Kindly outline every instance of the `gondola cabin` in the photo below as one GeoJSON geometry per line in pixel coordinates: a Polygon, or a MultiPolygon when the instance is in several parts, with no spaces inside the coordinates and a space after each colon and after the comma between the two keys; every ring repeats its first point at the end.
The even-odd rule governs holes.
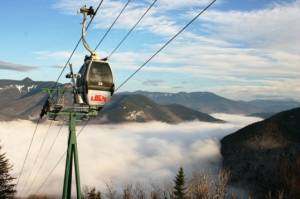
{"type": "Polygon", "coordinates": [[[97,109],[102,108],[105,104],[109,102],[114,91],[113,75],[109,64],[105,61],[98,59],[97,60],[93,59],[87,58],[84,63],[79,72],[76,83],[83,102],[92,108],[97,109]]]}

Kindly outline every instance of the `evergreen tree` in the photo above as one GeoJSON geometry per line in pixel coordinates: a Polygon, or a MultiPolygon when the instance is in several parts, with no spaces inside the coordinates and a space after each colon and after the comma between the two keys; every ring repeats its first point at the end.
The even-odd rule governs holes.
{"type": "MultiPolygon", "coordinates": [[[[0,152],[0,199],[7,199],[14,198],[14,196],[16,192],[15,188],[15,184],[13,184],[13,180],[16,179],[12,177],[9,173],[12,168],[12,167],[9,163],[7,158],[4,156],[6,155],[5,153],[1,154],[0,152]]],[[[0,149],[1,151],[1,147],[0,145],[0,149]]]]}
{"type": "Polygon", "coordinates": [[[175,185],[173,189],[173,198],[176,199],[186,199],[186,194],[185,179],[184,172],[182,167],[180,167],[180,168],[177,175],[176,176],[174,181],[175,185]]]}

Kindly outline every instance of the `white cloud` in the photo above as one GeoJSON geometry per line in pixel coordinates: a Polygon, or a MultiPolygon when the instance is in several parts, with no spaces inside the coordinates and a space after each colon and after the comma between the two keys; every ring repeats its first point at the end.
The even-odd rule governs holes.
{"type": "MultiPolygon", "coordinates": [[[[276,93],[284,98],[293,95],[298,98],[295,93],[296,87],[289,87],[285,90],[281,87],[282,79],[293,81],[300,75],[299,65],[300,61],[300,41],[298,36],[300,32],[300,0],[294,2],[277,4],[271,3],[269,7],[247,11],[223,11],[212,8],[200,17],[198,21],[149,63],[143,70],[155,75],[164,74],[175,77],[179,74],[189,80],[193,78],[209,79],[218,82],[230,82],[218,91],[230,88],[226,95],[247,99],[255,97],[258,93],[246,92],[241,97],[237,95],[243,93],[237,90],[248,88],[254,92],[276,93]],[[279,83],[269,85],[268,80],[279,83]],[[199,30],[199,33],[194,33],[199,30]]],[[[182,15],[186,16],[185,20],[190,19],[196,14],[194,8],[208,4],[208,2],[195,0],[179,1],[162,0],[158,2],[157,6],[148,14],[140,25],[139,29],[169,37],[182,26],[182,15]],[[169,10],[183,9],[180,15],[170,15],[169,10]]],[[[110,59],[115,73],[121,74],[124,70],[133,71],[163,44],[150,45],[148,50],[138,52],[130,51],[118,52],[110,59]]],[[[117,27],[127,29],[133,24],[147,6],[147,2],[134,2],[129,6],[122,19],[118,22],[117,27]]],[[[101,13],[101,18],[96,18],[96,26],[105,27],[109,25],[124,3],[120,1],[107,1],[101,13]]],[[[69,0],[59,0],[55,7],[65,12],[74,11],[82,4],[69,0]]],[[[215,85],[207,86],[207,90],[215,90],[215,85]]],[[[86,3],[97,4],[95,0],[86,3]]],[[[222,4],[229,4],[229,1],[222,1],[222,4]]],[[[137,76],[144,77],[142,71],[137,76]]],[[[287,85],[295,86],[294,82],[287,85]]],[[[163,88],[170,89],[170,86],[163,88]]]]}
{"type": "MultiPolygon", "coordinates": [[[[62,64],[63,65],[69,57],[71,54],[71,52],[69,51],[37,51],[32,53],[36,54],[35,55],[37,60],[49,61],[54,62],[58,62],[62,64]]],[[[85,54],[83,53],[75,52],[72,58],[72,60],[75,64],[76,65],[80,65],[84,62],[83,61],[85,54]]]]}
{"type": "MultiPolygon", "coordinates": [[[[209,4],[213,0],[178,0],[174,1],[170,0],[159,0],[161,8],[164,10],[168,10],[179,9],[195,7],[205,6],[209,4]]],[[[220,0],[217,2],[219,3],[222,1],[220,0]]]]}
{"type": "MultiPolygon", "coordinates": [[[[179,29],[178,23],[190,9],[194,7],[199,8],[208,5],[212,0],[178,0],[174,1],[170,0],[158,0],[156,4],[152,8],[144,18],[137,28],[139,30],[145,30],[158,35],[163,36],[167,36],[174,35],[179,29]],[[174,10],[179,12],[178,9],[180,10],[180,14],[175,17],[171,14],[168,13],[174,10]]],[[[125,4],[125,1],[107,0],[102,4],[101,8],[95,18],[93,23],[95,28],[100,29],[107,29],[115,19],[125,4]]],[[[142,15],[150,5],[154,1],[150,0],[145,1],[131,1],[125,11],[124,11],[120,20],[118,20],[114,27],[118,29],[130,29],[142,15]]],[[[73,15],[77,13],[83,5],[93,6],[96,8],[99,2],[94,0],[79,1],[67,0],[58,0],[53,6],[53,8],[57,9],[64,13],[73,15]]],[[[224,0],[220,0],[215,4],[220,4],[224,0]]]]}
{"type": "MultiPolygon", "coordinates": [[[[226,80],[234,80],[242,82],[246,81],[250,78],[254,78],[262,80],[266,78],[272,78],[276,79],[285,78],[293,78],[300,75],[300,68],[297,67],[300,60],[300,55],[289,53],[283,51],[269,50],[265,50],[250,48],[243,48],[216,46],[185,40],[183,41],[175,42],[156,57],[145,67],[144,71],[162,72],[185,73],[187,77],[191,76],[226,80]]],[[[150,57],[151,53],[140,53],[138,54],[125,52],[127,53],[120,53],[111,59],[114,66],[122,66],[122,63],[129,66],[138,66],[138,64],[150,57]],[[122,61],[121,57],[126,57],[126,62],[122,61]]],[[[135,67],[124,68],[127,69],[135,69],[135,67]]]]}
{"type": "MultiPolygon", "coordinates": [[[[37,51],[33,53],[36,55],[37,55],[36,59],[47,60],[57,60],[61,61],[59,60],[64,60],[68,58],[70,56],[71,52],[65,51],[37,51]]],[[[80,55],[81,56],[80,54],[75,54],[75,57],[80,55]]]]}
{"type": "MultiPolygon", "coordinates": [[[[159,12],[164,11],[159,8],[160,4],[156,7],[155,5],[152,9],[146,16],[143,20],[143,22],[139,24],[138,29],[148,30],[153,33],[161,35],[167,35],[174,34],[178,29],[175,21],[169,17],[165,15],[160,15],[159,12]]],[[[125,2],[121,1],[108,0],[103,3],[101,8],[95,18],[93,23],[95,28],[104,29],[108,28],[115,19],[125,4],[125,2]]],[[[130,29],[142,15],[151,3],[151,1],[147,2],[132,1],[128,6],[122,15],[121,20],[118,20],[114,28],[123,29],[130,29]]],[[[76,13],[80,8],[83,4],[97,6],[98,1],[88,0],[90,1],[81,1],[63,0],[59,0],[54,6],[55,9],[58,9],[65,13],[72,14],[76,13]]],[[[162,2],[163,5],[167,5],[166,2],[162,2]]],[[[191,2],[194,0],[190,0],[191,2]]]]}
{"type": "MultiPolygon", "coordinates": [[[[50,65],[54,67],[58,68],[58,70],[63,68],[66,62],[69,58],[71,54],[71,52],[69,51],[35,51],[37,52],[33,52],[36,58],[39,62],[44,62],[48,64],[46,65],[50,65]]],[[[70,62],[72,64],[74,71],[78,71],[82,65],[84,61],[84,58],[86,54],[81,52],[75,52],[72,57],[72,58],[70,62]]],[[[69,68],[67,65],[67,70],[66,68],[65,72],[69,72],[69,68]]]]}
{"type": "Polygon", "coordinates": [[[277,80],[267,80],[263,81],[258,85],[249,84],[245,85],[225,85],[221,87],[217,86],[211,89],[213,91],[234,99],[235,98],[239,98],[251,100],[252,99],[289,99],[300,100],[300,87],[299,89],[300,81],[297,79],[281,79],[277,80]],[[249,93],[253,94],[249,97],[249,93]]]}
{"type": "Polygon", "coordinates": [[[24,72],[31,71],[37,68],[36,66],[32,66],[20,64],[10,62],[2,61],[0,59],[0,70],[8,70],[15,71],[24,72]]]}
{"type": "MultiPolygon", "coordinates": [[[[219,88],[213,85],[207,88],[207,89],[232,98],[233,96],[239,99],[252,99],[260,93],[265,93],[274,96],[275,94],[284,98],[300,98],[297,91],[297,83],[296,79],[300,74],[300,69],[297,64],[300,63],[300,55],[277,50],[266,50],[251,48],[223,47],[225,45],[209,45],[207,40],[203,42],[196,40],[188,41],[182,38],[182,40],[177,41],[172,44],[150,62],[135,78],[143,77],[149,75],[149,73],[154,75],[167,74],[171,76],[177,76],[186,77],[186,79],[195,78],[202,78],[220,81],[230,81],[232,85],[224,85],[219,88]],[[270,81],[278,83],[270,85],[270,81]]],[[[142,53],[128,52],[118,52],[109,60],[117,81],[121,81],[124,77],[120,78],[122,73],[126,71],[132,72],[153,54],[148,52],[142,53]]],[[[43,55],[45,59],[61,59],[62,64],[70,53],[64,52],[48,52],[43,55]]],[[[80,66],[84,55],[83,53],[78,53],[72,63],[76,66],[80,66]]],[[[142,88],[139,86],[135,85],[135,90],[142,88]]],[[[158,49],[159,45],[154,46],[158,49]]],[[[164,87],[166,90],[170,87],[164,87]]]]}
{"type": "MultiPolygon", "coordinates": [[[[176,125],[172,125],[156,122],[140,124],[104,125],[98,126],[92,125],[88,125],[78,140],[81,180],[83,184],[95,186],[103,190],[106,182],[111,179],[117,188],[121,188],[124,184],[134,182],[145,182],[143,183],[169,181],[173,179],[175,173],[180,165],[183,165],[188,175],[195,170],[210,170],[214,167],[219,167],[220,156],[218,140],[224,136],[252,122],[260,120],[259,118],[251,118],[240,116],[230,116],[224,115],[216,115],[222,119],[230,119],[230,122],[225,124],[216,124],[200,122],[195,122],[183,123],[176,125]]],[[[34,128],[36,124],[26,121],[7,122],[0,122],[0,132],[2,152],[7,152],[7,157],[10,159],[14,166],[13,174],[16,175],[20,168],[34,128]]],[[[47,159],[47,163],[45,168],[41,172],[34,187],[41,183],[45,176],[55,164],[59,157],[65,150],[67,139],[67,129],[65,127],[60,135],[52,153],[47,159]]],[[[28,172],[33,168],[36,172],[37,167],[32,167],[33,161],[41,142],[47,130],[48,124],[41,124],[38,129],[37,136],[33,143],[31,152],[18,188],[20,190],[25,183],[24,179],[29,175],[28,172]]],[[[63,180],[64,162],[62,162],[54,172],[42,192],[60,194],[63,180]]],[[[55,136],[59,126],[54,126],[51,130],[44,149],[41,152],[41,157],[44,157],[46,152],[55,136]]],[[[41,163],[40,159],[37,165],[41,163]]]]}
{"type": "Polygon", "coordinates": [[[201,18],[204,22],[208,22],[204,27],[206,31],[211,33],[215,38],[221,38],[227,41],[238,42],[250,46],[264,49],[268,49],[299,53],[300,39],[299,41],[300,23],[299,19],[300,15],[300,1],[297,0],[292,3],[288,3],[276,4],[264,9],[249,11],[209,11],[201,18]]]}

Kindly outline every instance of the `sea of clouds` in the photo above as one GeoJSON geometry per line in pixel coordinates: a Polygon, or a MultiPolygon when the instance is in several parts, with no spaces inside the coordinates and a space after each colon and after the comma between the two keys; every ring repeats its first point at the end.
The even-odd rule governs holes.
{"type": "MultiPolygon", "coordinates": [[[[213,116],[227,121],[225,124],[194,121],[174,125],[158,122],[109,125],[87,125],[78,138],[78,144],[81,179],[81,185],[95,186],[99,189],[104,189],[106,183],[112,183],[118,190],[130,183],[162,183],[172,181],[179,167],[183,166],[187,176],[196,171],[213,171],[219,169],[221,164],[220,146],[219,141],[221,138],[251,123],[261,120],[261,118],[249,117],[238,115],[214,114],[213,116]]],[[[51,153],[48,157],[45,165],[38,174],[35,182],[30,190],[26,190],[34,177],[52,143],[55,138],[60,127],[60,122],[55,122],[49,130],[49,121],[38,126],[37,132],[22,175],[18,187],[19,194],[22,195],[30,193],[34,193],[61,156],[65,152],[68,133],[68,127],[64,126],[51,153]],[[47,134],[46,140],[34,167],[33,163],[36,158],[42,142],[47,134]]],[[[17,177],[20,170],[36,124],[29,121],[14,121],[12,122],[0,122],[0,145],[2,146],[1,153],[5,152],[13,166],[12,174],[17,177]]],[[[62,190],[65,163],[65,159],[63,159],[44,185],[39,193],[54,194],[60,194],[62,190]]],[[[77,130],[79,131],[81,127],[78,125],[77,130]]]]}

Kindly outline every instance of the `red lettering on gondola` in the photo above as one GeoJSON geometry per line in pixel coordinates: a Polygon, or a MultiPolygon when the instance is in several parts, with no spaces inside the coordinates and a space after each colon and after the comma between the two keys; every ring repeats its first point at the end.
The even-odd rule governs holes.
{"type": "Polygon", "coordinates": [[[107,97],[100,95],[94,95],[96,96],[91,96],[91,101],[103,102],[107,102],[107,97]]]}

